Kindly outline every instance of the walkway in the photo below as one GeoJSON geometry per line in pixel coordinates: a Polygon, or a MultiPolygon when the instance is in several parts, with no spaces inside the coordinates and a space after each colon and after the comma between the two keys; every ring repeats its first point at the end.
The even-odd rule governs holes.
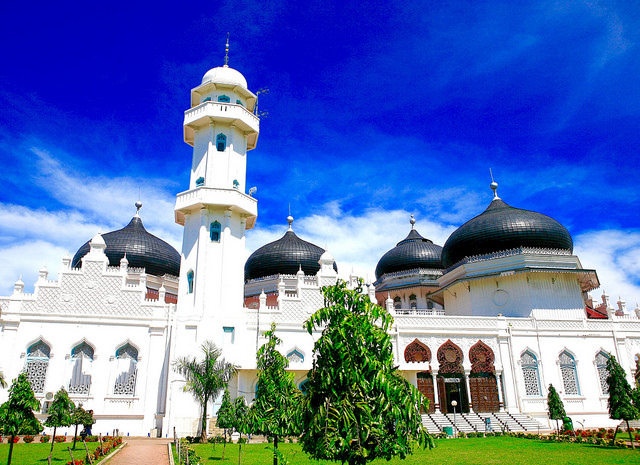
{"type": "Polygon", "coordinates": [[[126,437],[122,439],[129,444],[125,447],[108,462],[109,465],[169,465],[168,450],[167,443],[171,442],[171,439],[160,439],[138,438],[126,437]]]}

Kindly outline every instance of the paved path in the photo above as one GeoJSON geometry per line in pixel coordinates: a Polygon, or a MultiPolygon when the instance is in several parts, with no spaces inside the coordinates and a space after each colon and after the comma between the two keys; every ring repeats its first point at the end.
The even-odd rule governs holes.
{"type": "Polygon", "coordinates": [[[171,439],[129,438],[123,438],[128,444],[107,463],[110,465],[167,465],[169,464],[167,443],[171,442],[171,439]]]}

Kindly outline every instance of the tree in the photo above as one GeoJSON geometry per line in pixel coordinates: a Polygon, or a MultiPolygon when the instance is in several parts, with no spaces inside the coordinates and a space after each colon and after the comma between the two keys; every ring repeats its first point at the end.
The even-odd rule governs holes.
{"type": "Polygon", "coordinates": [[[206,422],[208,404],[218,396],[221,390],[227,386],[230,380],[237,373],[237,367],[221,358],[222,352],[212,341],[205,341],[201,347],[203,354],[202,360],[187,356],[178,358],[174,363],[174,370],[185,377],[186,383],[184,390],[191,393],[200,404],[202,408],[201,433],[202,441],[206,443],[207,437],[206,422]]]}
{"type": "Polygon", "coordinates": [[[7,387],[7,383],[4,377],[4,374],[1,370],[0,372],[0,388],[5,388],[7,387]]]}
{"type": "Polygon", "coordinates": [[[50,464],[54,446],[57,427],[64,427],[72,425],[72,419],[71,417],[75,407],[73,402],[70,399],[65,389],[61,388],[55,395],[54,399],[48,410],[49,415],[45,421],[45,426],[54,428],[49,457],[49,462],[50,464]]]}
{"type": "Polygon", "coordinates": [[[222,460],[224,460],[227,438],[227,429],[233,429],[233,422],[235,414],[234,410],[234,406],[231,400],[229,390],[225,389],[223,396],[221,405],[217,413],[217,425],[219,428],[223,428],[225,441],[223,448],[222,460]]]}
{"type": "Polygon", "coordinates": [[[368,296],[362,294],[362,280],[356,289],[348,289],[345,281],[338,281],[336,285],[323,288],[325,307],[317,311],[304,324],[310,334],[322,327],[322,334],[314,346],[314,364],[308,376],[307,389],[302,401],[302,421],[303,429],[301,440],[304,451],[316,459],[327,459],[352,464],[363,464],[377,458],[391,459],[395,455],[405,458],[416,445],[433,448],[433,439],[422,425],[420,409],[427,402],[417,389],[406,381],[398,371],[394,361],[391,339],[388,332],[393,322],[391,315],[383,308],[371,302],[368,296]]]}
{"type": "Polygon", "coordinates": [[[629,421],[640,418],[640,412],[634,402],[637,396],[633,394],[631,387],[626,378],[626,374],[624,370],[612,355],[607,362],[608,375],[606,381],[609,388],[609,397],[608,401],[609,415],[611,419],[624,420],[626,423],[629,436],[633,449],[635,449],[633,438],[629,425],[629,421]]]}
{"type": "Polygon", "coordinates": [[[272,323],[270,330],[263,333],[268,341],[257,351],[257,366],[258,370],[256,398],[248,413],[248,428],[252,433],[264,435],[273,439],[273,464],[277,465],[280,454],[278,448],[279,439],[287,436],[300,434],[297,419],[297,412],[300,401],[301,393],[294,383],[294,374],[286,371],[289,362],[275,347],[282,342],[275,334],[276,325],[272,323]]]}
{"type": "Polygon", "coordinates": [[[73,411],[71,417],[71,424],[75,426],[74,440],[73,445],[73,449],[75,450],[78,431],[78,425],[91,425],[95,423],[95,421],[91,413],[83,409],[82,404],[78,404],[73,411]]]}
{"type": "Polygon", "coordinates": [[[9,397],[7,401],[0,406],[0,433],[10,436],[8,458],[7,465],[11,464],[12,453],[15,437],[20,434],[24,434],[25,431],[36,431],[36,434],[42,430],[42,427],[32,411],[39,410],[40,405],[34,394],[27,377],[26,373],[21,373],[13,382],[9,392],[9,397]]]}
{"type": "Polygon", "coordinates": [[[554,387],[551,383],[549,386],[548,399],[548,408],[549,418],[552,420],[556,420],[557,432],[559,435],[559,427],[558,420],[563,419],[566,415],[564,408],[563,403],[554,387]]]}
{"type": "Polygon", "coordinates": [[[239,448],[239,459],[238,464],[240,465],[241,463],[242,434],[247,432],[247,423],[248,407],[245,400],[244,396],[238,396],[234,401],[233,408],[234,406],[233,424],[233,428],[241,435],[238,442],[239,448]]]}

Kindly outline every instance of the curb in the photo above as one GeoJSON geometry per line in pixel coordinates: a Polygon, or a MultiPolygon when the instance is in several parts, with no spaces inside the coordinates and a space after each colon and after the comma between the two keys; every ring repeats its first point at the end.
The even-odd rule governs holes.
{"type": "Polygon", "coordinates": [[[128,444],[127,442],[123,442],[122,444],[107,456],[105,457],[100,461],[93,465],[102,465],[106,464],[109,460],[123,449],[128,444]]]}
{"type": "Polygon", "coordinates": [[[167,442],[168,450],[168,454],[169,464],[171,465],[175,465],[172,448],[172,444],[170,441],[168,444],[167,442]]]}

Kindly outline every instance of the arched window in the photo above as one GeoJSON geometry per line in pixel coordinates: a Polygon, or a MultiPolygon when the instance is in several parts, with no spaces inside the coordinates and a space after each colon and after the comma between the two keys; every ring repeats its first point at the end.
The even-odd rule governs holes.
{"type": "Polygon", "coordinates": [[[610,355],[603,351],[601,351],[595,356],[595,361],[598,373],[601,388],[603,395],[609,395],[609,387],[607,381],[607,377],[609,376],[609,372],[607,368],[607,363],[610,357],[610,355]]]}
{"type": "Polygon", "coordinates": [[[525,351],[521,357],[521,366],[523,374],[525,390],[525,394],[529,396],[540,396],[541,394],[539,375],[537,358],[535,356],[531,351],[525,351]]]}
{"type": "Polygon", "coordinates": [[[569,352],[565,351],[559,355],[559,363],[561,371],[565,395],[579,395],[580,393],[578,382],[576,365],[575,360],[569,352]]]}
{"type": "Polygon", "coordinates": [[[202,177],[197,178],[195,182],[195,183],[197,187],[205,185],[204,184],[204,177],[200,176],[202,177]]]}
{"type": "Polygon", "coordinates": [[[194,283],[194,273],[191,269],[187,274],[188,289],[188,293],[193,293],[194,283]]]}
{"type": "Polygon", "coordinates": [[[127,395],[131,396],[135,395],[135,389],[137,374],[138,350],[130,344],[127,343],[116,350],[115,358],[116,364],[116,379],[114,385],[114,394],[121,395],[127,395]]]}
{"type": "Polygon", "coordinates": [[[47,370],[50,357],[50,348],[46,343],[41,340],[30,346],[27,351],[25,371],[34,393],[43,393],[44,391],[47,370]]]}
{"type": "Polygon", "coordinates": [[[398,296],[397,295],[394,299],[394,308],[397,310],[401,309],[402,305],[401,302],[401,298],[398,296]]]}
{"type": "Polygon", "coordinates": [[[415,294],[411,294],[409,298],[410,302],[410,308],[413,309],[417,309],[417,299],[415,294]]]}
{"type": "Polygon", "coordinates": [[[217,221],[215,221],[210,224],[210,237],[211,241],[216,242],[220,242],[221,228],[221,224],[217,221]]]}
{"type": "Polygon", "coordinates": [[[230,99],[231,98],[225,95],[221,95],[219,96],[218,97],[218,102],[230,103],[230,99]]]}
{"type": "Polygon", "coordinates": [[[287,354],[286,358],[292,363],[301,363],[304,361],[304,357],[302,353],[296,349],[294,349],[287,354]]]}
{"type": "Polygon", "coordinates": [[[226,136],[222,133],[221,133],[217,135],[216,140],[216,145],[217,151],[224,151],[226,148],[226,136]]]}
{"type": "Polygon", "coordinates": [[[305,395],[308,389],[308,384],[309,380],[308,378],[299,384],[299,388],[302,393],[305,395]]]}
{"type": "Polygon", "coordinates": [[[69,393],[84,395],[88,395],[90,390],[91,382],[91,372],[94,355],[94,350],[87,342],[83,342],[72,349],[71,355],[72,373],[68,389],[69,393]]]}
{"type": "Polygon", "coordinates": [[[427,301],[427,309],[433,309],[434,307],[434,305],[432,301],[427,301]]]}

